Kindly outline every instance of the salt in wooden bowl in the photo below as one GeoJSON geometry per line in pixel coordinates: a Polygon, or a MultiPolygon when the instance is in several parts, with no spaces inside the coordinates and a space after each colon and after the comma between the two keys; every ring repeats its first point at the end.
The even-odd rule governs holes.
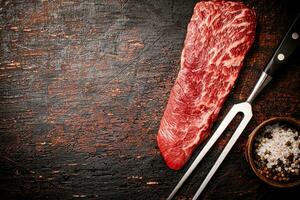
{"type": "Polygon", "coordinates": [[[300,177],[294,178],[288,181],[279,181],[268,178],[260,173],[254,162],[254,154],[255,148],[254,144],[255,140],[260,133],[261,135],[266,126],[271,125],[279,124],[283,124],[289,127],[293,127],[294,128],[299,132],[300,128],[300,122],[297,120],[293,118],[287,117],[275,117],[261,123],[259,126],[257,126],[249,136],[246,146],[245,151],[245,155],[248,162],[251,168],[258,178],[265,182],[266,183],[272,186],[283,188],[292,187],[296,186],[300,184],[300,177]]]}

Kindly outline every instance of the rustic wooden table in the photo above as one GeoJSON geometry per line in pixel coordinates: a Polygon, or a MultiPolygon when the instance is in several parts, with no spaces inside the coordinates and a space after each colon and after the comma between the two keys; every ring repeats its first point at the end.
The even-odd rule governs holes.
{"type": "MultiPolygon", "coordinates": [[[[0,194],[3,199],[165,199],[188,167],[176,172],[167,168],[160,155],[156,142],[156,136],[159,124],[170,90],[178,72],[181,52],[188,22],[191,16],[196,0],[159,0],[155,1],[127,0],[0,0],[0,7],[0,183],[0,194]]],[[[263,93],[256,101],[254,107],[254,118],[203,194],[203,199],[271,199],[275,197],[288,197],[299,194],[299,188],[281,190],[269,187],[258,180],[250,170],[243,153],[248,134],[262,121],[274,116],[291,116],[300,119],[300,60],[295,56],[287,68],[263,93]]],[[[256,10],[258,22],[256,42],[248,55],[243,69],[236,84],[224,106],[216,125],[220,122],[232,104],[244,100],[250,92],[265,64],[298,11],[298,7],[290,1],[256,0],[249,0],[244,2],[256,10]]],[[[235,122],[218,142],[178,195],[177,199],[190,199],[202,181],[234,129],[235,122]]]]}

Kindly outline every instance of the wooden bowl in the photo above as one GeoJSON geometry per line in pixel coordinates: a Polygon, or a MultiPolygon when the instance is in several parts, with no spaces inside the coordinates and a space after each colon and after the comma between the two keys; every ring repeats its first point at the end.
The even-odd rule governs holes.
{"type": "Polygon", "coordinates": [[[262,132],[262,131],[266,126],[278,123],[284,124],[291,125],[297,129],[299,132],[300,128],[300,123],[298,120],[288,117],[275,117],[261,123],[259,126],[257,126],[249,136],[246,146],[245,151],[245,155],[246,159],[250,165],[250,166],[253,171],[257,176],[260,179],[266,183],[272,186],[283,188],[292,187],[296,186],[300,184],[300,178],[289,181],[277,181],[267,178],[260,173],[259,172],[254,162],[254,158],[253,154],[254,150],[254,143],[256,136],[262,132]]]}

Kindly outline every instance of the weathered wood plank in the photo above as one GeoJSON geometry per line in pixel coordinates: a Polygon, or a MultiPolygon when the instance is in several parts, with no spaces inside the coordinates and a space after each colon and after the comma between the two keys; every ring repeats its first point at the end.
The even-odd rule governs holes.
{"type": "MultiPolygon", "coordinates": [[[[170,91],[179,69],[180,55],[188,23],[196,0],[186,1],[160,0],[156,1],[120,0],[105,1],[87,0],[40,0],[1,0],[0,5],[0,149],[0,194],[7,199],[71,199],[75,198],[102,199],[165,199],[187,168],[177,172],[168,169],[159,154],[156,143],[156,132],[170,91]]],[[[300,101],[299,89],[300,81],[299,60],[295,57],[289,66],[289,71],[285,72],[259,97],[254,106],[254,118],[241,138],[216,175],[204,194],[203,199],[268,199],[277,196],[299,195],[299,188],[288,190],[280,190],[268,187],[259,181],[250,170],[244,158],[243,152],[247,136],[255,126],[264,120],[274,116],[292,116],[299,119],[300,101]]],[[[256,10],[258,21],[257,38],[238,80],[221,113],[216,125],[220,122],[231,105],[246,98],[264,66],[298,9],[292,1],[250,0],[244,2],[256,10]]],[[[229,129],[179,194],[178,199],[190,199],[229,137],[237,122],[234,122],[229,129]]]]}

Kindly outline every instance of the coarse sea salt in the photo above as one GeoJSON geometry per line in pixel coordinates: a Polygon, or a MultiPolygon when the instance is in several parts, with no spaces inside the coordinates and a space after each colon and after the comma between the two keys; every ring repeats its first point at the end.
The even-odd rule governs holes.
{"type": "Polygon", "coordinates": [[[280,163],[284,164],[285,170],[299,172],[300,168],[300,157],[299,159],[300,151],[299,146],[300,144],[298,131],[279,124],[273,124],[275,125],[270,125],[266,127],[262,135],[256,139],[258,144],[255,152],[262,160],[266,161],[267,168],[275,168],[278,172],[283,169],[277,165],[280,163]]]}

